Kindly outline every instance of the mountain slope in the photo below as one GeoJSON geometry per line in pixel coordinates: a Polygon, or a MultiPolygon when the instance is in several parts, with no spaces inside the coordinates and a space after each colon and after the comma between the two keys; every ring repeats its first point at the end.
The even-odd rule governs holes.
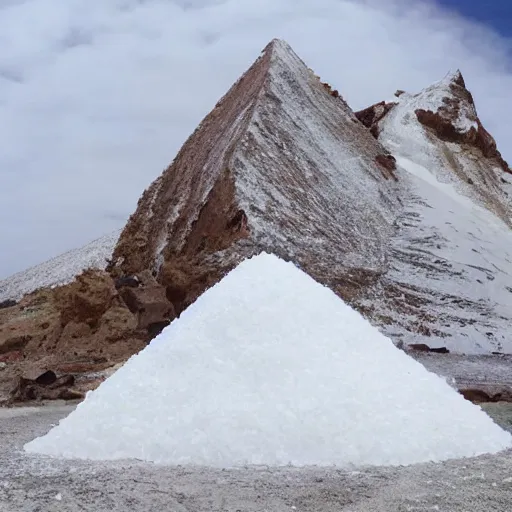
{"type": "Polygon", "coordinates": [[[66,284],[70,282],[85,269],[91,268],[104,269],[107,264],[107,259],[111,257],[115,245],[119,237],[120,231],[115,231],[96,240],[80,248],[72,250],[26,270],[15,274],[0,282],[0,302],[9,299],[18,300],[24,295],[42,287],[49,287],[66,284]]]}
{"type": "Polygon", "coordinates": [[[512,351],[512,341],[509,331],[512,320],[512,213],[511,207],[512,174],[498,151],[494,140],[481,124],[471,95],[466,88],[461,73],[457,72],[415,95],[401,94],[396,103],[385,105],[379,104],[358,115],[391,153],[396,157],[401,177],[407,185],[408,193],[404,201],[405,209],[397,221],[399,228],[392,242],[392,263],[389,271],[375,292],[379,299],[366,302],[376,316],[383,315],[387,321],[380,327],[388,334],[408,342],[431,343],[433,336],[451,349],[468,352],[512,351]]]}
{"type": "Polygon", "coordinates": [[[395,218],[400,210],[400,185],[383,148],[367,131],[339,95],[316,77],[284,42],[276,40],[267,46],[262,55],[216,106],[185,144],[171,166],[145,192],[122,234],[114,252],[114,271],[131,274],[149,267],[167,287],[169,297],[179,312],[244,257],[266,250],[296,262],[316,279],[332,287],[343,297],[351,300],[360,293],[362,284],[387,271],[387,252],[395,218]]]}

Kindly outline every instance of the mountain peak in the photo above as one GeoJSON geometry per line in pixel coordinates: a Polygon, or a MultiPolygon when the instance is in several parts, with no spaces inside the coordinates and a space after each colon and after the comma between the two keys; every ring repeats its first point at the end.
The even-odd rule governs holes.
{"type": "Polygon", "coordinates": [[[460,69],[447,74],[443,79],[434,83],[416,94],[408,94],[399,89],[395,95],[398,99],[392,102],[381,102],[356,113],[359,120],[370,129],[372,134],[378,138],[381,130],[387,119],[390,111],[394,111],[394,117],[409,117],[411,112],[415,114],[416,119],[428,132],[443,142],[454,143],[464,148],[476,151],[475,158],[482,157],[489,160],[489,165],[498,167],[507,174],[512,172],[499,151],[495,140],[484,127],[478,116],[473,96],[467,87],[460,69]]]}
{"type": "Polygon", "coordinates": [[[457,85],[465,89],[466,89],[466,86],[465,81],[461,72],[458,68],[455,72],[449,72],[446,76],[444,80],[450,84],[457,85]]]}
{"type": "Polygon", "coordinates": [[[274,253],[286,260],[292,259],[325,284],[332,283],[336,273],[338,285],[344,294],[357,293],[357,282],[380,270],[385,259],[382,251],[399,203],[394,161],[358,121],[339,93],[320,81],[285,41],[276,39],[269,43],[259,58],[219,102],[181,149],[171,166],[147,190],[121,236],[114,253],[113,271],[129,274],[152,268],[160,281],[174,290],[170,293],[180,311],[208,286],[245,257],[264,251],[274,253]]]}
{"type": "Polygon", "coordinates": [[[295,54],[292,48],[285,40],[277,38],[273,38],[268,45],[265,47],[264,52],[268,52],[269,51],[287,54],[291,53],[295,54]]]}

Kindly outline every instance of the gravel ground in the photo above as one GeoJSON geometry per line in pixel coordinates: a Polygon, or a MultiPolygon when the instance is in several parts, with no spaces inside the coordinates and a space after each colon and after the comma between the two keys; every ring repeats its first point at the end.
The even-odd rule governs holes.
{"type": "MultiPolygon", "coordinates": [[[[161,467],[140,462],[93,463],[89,462],[57,460],[25,455],[21,449],[25,442],[44,433],[73,409],[69,406],[49,406],[40,408],[0,409],[0,511],[60,512],[65,511],[130,511],[222,512],[275,511],[419,512],[426,511],[453,512],[510,512],[512,508],[512,452],[439,464],[425,464],[401,468],[373,468],[354,471],[312,468],[293,469],[251,468],[221,471],[204,468],[161,467]]],[[[491,411],[502,425],[512,425],[512,407],[489,403],[491,411]]]]}
{"type": "Polygon", "coordinates": [[[477,355],[445,354],[413,352],[408,353],[411,357],[420,362],[430,371],[442,376],[455,379],[456,383],[458,387],[490,387],[494,386],[503,387],[512,387],[512,355],[489,355],[485,356],[477,355]]]}

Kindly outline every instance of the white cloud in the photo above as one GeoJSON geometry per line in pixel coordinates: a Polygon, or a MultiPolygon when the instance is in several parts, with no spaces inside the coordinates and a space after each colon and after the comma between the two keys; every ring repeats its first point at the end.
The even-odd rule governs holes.
{"type": "Polygon", "coordinates": [[[398,0],[116,0],[101,2],[83,0],[0,0],[0,241],[0,276],[4,276],[117,228],[132,211],[142,190],[166,167],[191,131],[236,78],[248,67],[271,38],[285,38],[316,72],[339,89],[355,110],[390,97],[398,87],[414,92],[441,78],[448,70],[460,67],[475,98],[483,121],[495,136],[505,156],[512,160],[512,151],[507,146],[510,136],[512,73],[509,41],[426,2],[398,0]]]}

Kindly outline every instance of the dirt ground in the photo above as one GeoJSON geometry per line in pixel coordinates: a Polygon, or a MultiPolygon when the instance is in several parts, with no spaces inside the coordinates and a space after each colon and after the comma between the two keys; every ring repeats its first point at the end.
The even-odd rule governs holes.
{"type": "MultiPolygon", "coordinates": [[[[70,511],[105,512],[129,511],[224,512],[275,512],[279,511],[302,512],[424,512],[428,511],[451,512],[509,512],[512,508],[512,452],[438,464],[424,464],[400,468],[354,468],[350,470],[331,468],[280,468],[256,467],[231,470],[217,470],[195,467],[164,467],[136,461],[100,463],[59,460],[25,454],[22,450],[24,443],[46,432],[74,408],[68,405],[53,405],[40,408],[0,409],[0,512],[57,512],[70,511]]],[[[502,425],[511,425],[512,408],[507,404],[488,404],[502,425]]]]}

